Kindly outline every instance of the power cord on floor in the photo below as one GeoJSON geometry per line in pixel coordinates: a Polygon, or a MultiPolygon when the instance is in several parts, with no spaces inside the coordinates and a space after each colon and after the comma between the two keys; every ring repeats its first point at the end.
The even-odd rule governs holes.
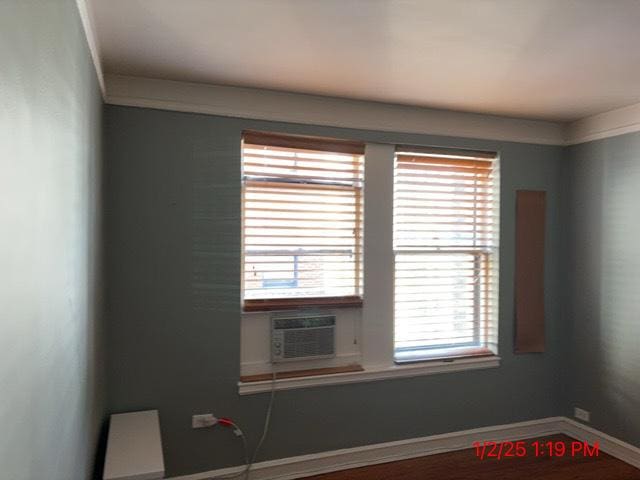
{"type": "Polygon", "coordinates": [[[229,419],[223,418],[219,419],[219,423],[223,425],[232,427],[236,435],[242,440],[243,444],[245,463],[245,469],[239,473],[217,476],[208,478],[207,480],[216,480],[231,479],[241,477],[245,480],[249,480],[249,476],[251,468],[255,462],[259,452],[265,441],[268,435],[275,398],[277,374],[275,370],[272,373],[270,397],[265,418],[262,434],[252,456],[250,458],[246,437],[243,431],[236,423],[229,419]]]}

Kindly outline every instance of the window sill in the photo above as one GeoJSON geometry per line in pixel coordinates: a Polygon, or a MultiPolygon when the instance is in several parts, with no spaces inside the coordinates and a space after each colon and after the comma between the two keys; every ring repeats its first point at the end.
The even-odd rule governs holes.
{"type": "Polygon", "coordinates": [[[395,356],[395,364],[404,364],[440,360],[449,362],[464,358],[484,356],[494,356],[495,354],[489,349],[485,347],[474,346],[459,347],[432,349],[396,351],[395,356]]]}
{"type": "MultiPolygon", "coordinates": [[[[421,376],[460,371],[500,367],[500,356],[493,356],[485,356],[443,360],[435,360],[424,362],[390,366],[366,367],[363,371],[278,379],[275,382],[275,391],[354,383],[368,382],[389,379],[421,376]]],[[[240,395],[254,394],[271,391],[273,381],[267,380],[254,382],[238,382],[239,391],[240,395]]]]}
{"type": "Polygon", "coordinates": [[[245,300],[243,307],[243,313],[256,312],[294,310],[308,308],[347,308],[362,307],[363,303],[362,297],[358,296],[346,296],[344,297],[324,297],[302,298],[268,299],[261,300],[257,299],[245,300]]]}
{"type": "MultiPolygon", "coordinates": [[[[325,375],[331,375],[341,373],[361,372],[365,370],[358,364],[342,366],[301,370],[295,370],[283,372],[277,372],[277,377],[283,380],[292,378],[307,377],[325,375]]],[[[273,373],[265,373],[263,374],[240,376],[240,382],[244,384],[264,381],[271,382],[273,373]]]]}

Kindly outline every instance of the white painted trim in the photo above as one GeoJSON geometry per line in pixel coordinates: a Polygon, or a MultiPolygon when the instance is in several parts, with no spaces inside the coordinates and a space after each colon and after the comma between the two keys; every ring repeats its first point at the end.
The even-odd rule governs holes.
{"type": "MultiPolygon", "coordinates": [[[[464,358],[447,361],[432,361],[412,364],[370,367],[365,366],[365,370],[360,372],[349,372],[305,377],[280,379],[276,380],[276,390],[287,390],[323,386],[366,382],[438,374],[469,370],[492,368],[499,367],[500,363],[500,357],[496,356],[488,357],[464,358]]],[[[260,393],[270,391],[272,387],[272,380],[254,382],[238,382],[239,394],[243,395],[260,393]]]]}
{"type": "Polygon", "coordinates": [[[106,75],[106,104],[141,107],[254,119],[372,130],[462,137],[541,144],[562,145],[565,139],[565,125],[560,123],[440,110],[425,108],[266,90],[201,84],[135,77],[106,75]]]}
{"type": "Polygon", "coordinates": [[[303,359],[275,364],[271,363],[271,320],[272,312],[246,312],[241,315],[240,370],[241,376],[260,374],[283,371],[338,367],[355,364],[362,365],[361,344],[361,308],[322,309],[336,316],[335,347],[335,357],[320,359],[303,359]]]}
{"type": "Polygon", "coordinates": [[[365,151],[366,178],[364,184],[364,234],[363,244],[364,284],[362,318],[362,357],[364,366],[377,365],[392,366],[394,359],[394,285],[395,277],[394,273],[393,224],[394,166],[395,145],[367,143],[365,151]]]}
{"type": "Polygon", "coordinates": [[[640,103],[633,105],[602,113],[587,117],[576,121],[569,124],[567,128],[567,145],[577,144],[586,142],[620,135],[640,131],[640,103]]]}
{"type": "Polygon", "coordinates": [[[474,113],[450,111],[411,106],[248,88],[213,85],[116,75],[103,76],[91,12],[84,0],[76,0],[106,104],[140,107],[232,117],[371,130],[448,136],[551,145],[571,145],[640,131],[640,103],[601,113],[568,123],[521,119],[474,113]]]}
{"type": "Polygon", "coordinates": [[[564,418],[563,433],[578,440],[587,442],[592,445],[598,441],[601,450],[608,454],[633,466],[640,469],[640,448],[634,446],[630,444],[569,418],[564,418]]]}
{"type": "MultiPolygon", "coordinates": [[[[557,434],[564,434],[591,444],[598,442],[601,450],[629,464],[640,468],[640,449],[629,444],[565,417],[550,417],[541,419],[496,426],[486,427],[430,436],[318,453],[256,463],[252,468],[250,476],[251,480],[287,480],[354,468],[472,448],[473,442],[492,441],[514,441],[557,434]]],[[[170,480],[202,480],[241,472],[245,467],[239,466],[171,478],[170,480]]]]}
{"type": "Polygon", "coordinates": [[[76,3],[86,37],[90,53],[97,76],[103,98],[106,96],[106,89],[105,80],[101,64],[98,44],[94,26],[95,24],[93,13],[91,7],[86,0],[76,0],[76,3]]]}
{"type": "MultiPolygon", "coordinates": [[[[442,453],[470,448],[475,441],[497,441],[517,440],[561,433],[563,426],[563,417],[552,417],[537,420],[487,427],[398,441],[377,444],[268,461],[258,463],[253,466],[250,476],[251,480],[264,480],[271,479],[286,480],[342,470],[442,453]]],[[[244,467],[232,467],[196,474],[176,477],[172,480],[196,480],[207,479],[211,477],[241,472],[244,467]]]]}
{"type": "Polygon", "coordinates": [[[339,367],[347,365],[361,364],[361,354],[357,352],[351,353],[338,354],[333,358],[313,360],[305,360],[275,364],[268,360],[241,362],[241,376],[254,375],[270,373],[274,370],[274,366],[278,366],[283,371],[303,370],[321,368],[339,367]]]}

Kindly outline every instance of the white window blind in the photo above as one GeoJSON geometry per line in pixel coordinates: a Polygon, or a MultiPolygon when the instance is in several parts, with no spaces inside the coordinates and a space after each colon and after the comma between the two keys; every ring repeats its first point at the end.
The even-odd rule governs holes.
{"type": "Polygon", "coordinates": [[[394,253],[395,261],[394,350],[396,362],[495,353],[497,342],[499,207],[499,168],[495,154],[403,147],[399,147],[396,153],[394,183],[394,253]]]}
{"type": "Polygon", "coordinates": [[[316,139],[255,132],[244,132],[242,153],[243,185],[243,294],[245,310],[268,310],[307,305],[357,305],[361,303],[362,282],[362,206],[364,145],[358,143],[327,139],[316,139]]]}

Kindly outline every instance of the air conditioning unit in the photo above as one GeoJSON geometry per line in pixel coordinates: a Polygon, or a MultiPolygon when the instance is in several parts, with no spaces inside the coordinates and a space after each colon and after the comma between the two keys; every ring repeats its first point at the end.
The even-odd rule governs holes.
{"type": "Polygon", "coordinates": [[[271,359],[273,363],[310,359],[331,358],[335,356],[335,327],[336,319],[335,315],[301,315],[297,316],[272,316],[272,342],[271,359]]]}

